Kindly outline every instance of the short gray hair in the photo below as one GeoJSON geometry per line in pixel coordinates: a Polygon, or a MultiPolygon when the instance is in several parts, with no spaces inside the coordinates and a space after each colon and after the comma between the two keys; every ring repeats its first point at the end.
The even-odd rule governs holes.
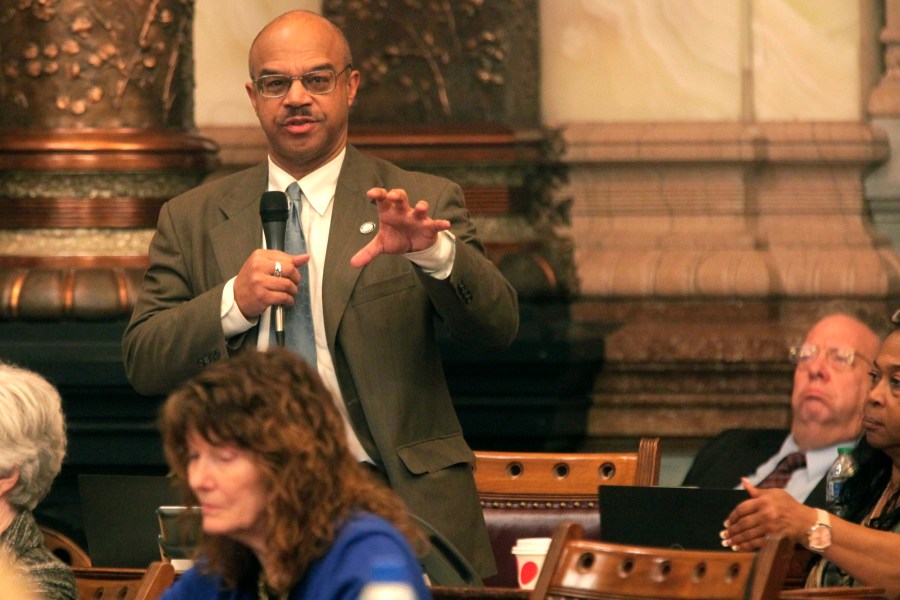
{"type": "Polygon", "coordinates": [[[0,475],[7,476],[19,469],[19,480],[8,494],[7,500],[16,510],[33,509],[49,490],[54,479],[60,470],[67,446],[65,418],[62,411],[61,398],[55,387],[39,374],[7,363],[0,362],[0,456],[0,475]]]}

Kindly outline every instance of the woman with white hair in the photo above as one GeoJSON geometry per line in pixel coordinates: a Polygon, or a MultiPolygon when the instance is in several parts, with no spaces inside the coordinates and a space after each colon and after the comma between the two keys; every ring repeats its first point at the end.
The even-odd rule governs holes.
{"type": "Polygon", "coordinates": [[[72,571],[46,548],[42,535],[31,512],[49,490],[54,479],[59,472],[66,449],[66,426],[58,391],[40,375],[28,370],[0,362],[0,550],[10,558],[13,566],[22,576],[34,596],[42,600],[78,600],[78,594],[72,571]]]}

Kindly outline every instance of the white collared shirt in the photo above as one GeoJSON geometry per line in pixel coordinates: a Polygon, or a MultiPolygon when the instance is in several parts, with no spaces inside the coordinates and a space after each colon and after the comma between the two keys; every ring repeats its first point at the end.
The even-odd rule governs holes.
{"type": "MultiPolygon", "coordinates": [[[[362,446],[350,423],[337,378],[332,357],[327,347],[322,296],[322,281],[337,182],[346,153],[346,147],[335,158],[298,181],[302,192],[301,223],[310,257],[309,267],[310,299],[316,342],[317,369],[345,422],[350,450],[358,460],[373,462],[362,446]]],[[[454,236],[449,232],[443,232],[431,248],[403,255],[431,276],[441,280],[447,278],[452,270],[455,254],[454,236]]],[[[256,325],[257,320],[249,321],[243,316],[234,299],[234,277],[224,285],[220,314],[226,339],[245,331],[256,325]]],[[[268,191],[284,191],[296,180],[269,158],[268,171],[268,191]]],[[[268,348],[270,337],[271,307],[259,317],[259,335],[256,348],[263,351],[268,348]]],[[[261,247],[266,247],[263,234],[261,247]]]]}
{"type": "MultiPolygon", "coordinates": [[[[825,475],[838,455],[838,447],[856,446],[856,439],[849,442],[843,442],[829,446],[805,451],[807,467],[795,470],[784,489],[799,502],[803,503],[825,475]]],[[[781,460],[787,455],[800,450],[793,437],[790,433],[786,438],[778,452],[765,462],[760,465],[755,472],[747,477],[755,486],[772,472],[781,460]]]]}

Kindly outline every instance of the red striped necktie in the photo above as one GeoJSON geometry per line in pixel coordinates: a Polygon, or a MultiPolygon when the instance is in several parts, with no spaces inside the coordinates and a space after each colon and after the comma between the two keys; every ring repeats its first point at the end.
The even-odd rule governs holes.
{"type": "Polygon", "coordinates": [[[806,467],[805,452],[797,451],[785,456],[778,464],[773,471],[760,482],[756,487],[759,488],[785,488],[795,470],[806,467]]]}

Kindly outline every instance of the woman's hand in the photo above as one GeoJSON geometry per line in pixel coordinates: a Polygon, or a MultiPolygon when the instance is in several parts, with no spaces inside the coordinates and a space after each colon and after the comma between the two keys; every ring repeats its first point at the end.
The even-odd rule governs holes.
{"type": "Polygon", "coordinates": [[[742,478],[742,484],[751,497],[737,506],[729,515],[724,524],[725,528],[720,534],[723,546],[739,551],[757,550],[761,548],[767,535],[777,533],[787,536],[796,543],[805,543],[806,533],[816,521],[815,509],[801,504],[782,489],[758,489],[745,478],[742,478]]]}

